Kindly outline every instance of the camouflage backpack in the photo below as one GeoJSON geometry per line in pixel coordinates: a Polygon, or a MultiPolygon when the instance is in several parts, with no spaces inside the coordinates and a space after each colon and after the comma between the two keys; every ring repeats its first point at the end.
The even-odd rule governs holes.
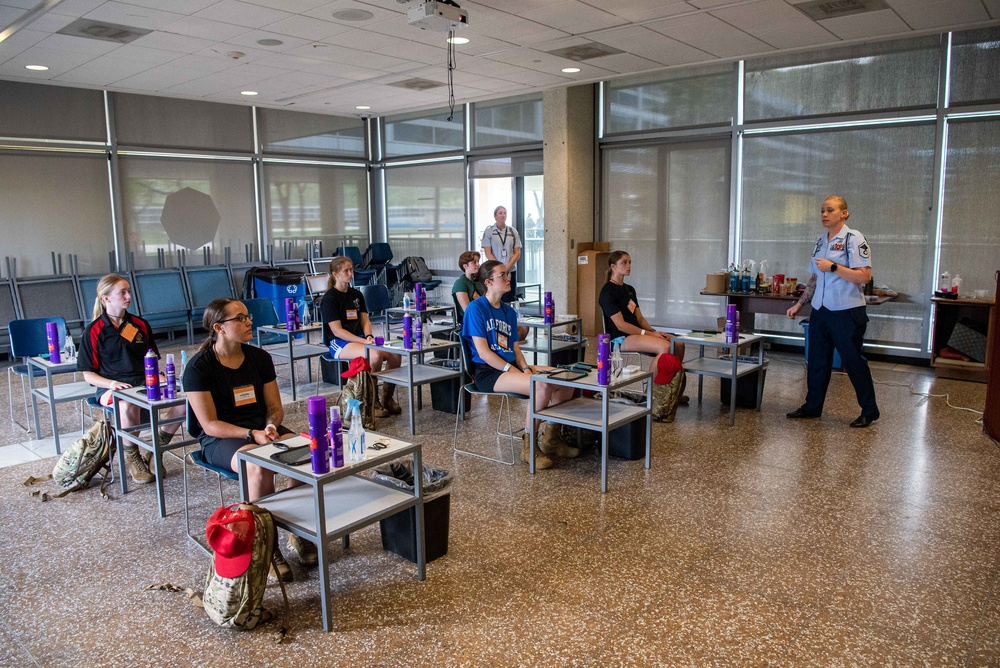
{"type": "Polygon", "coordinates": [[[104,485],[110,477],[109,461],[115,451],[115,441],[112,427],[105,419],[96,422],[81,438],[76,440],[59,458],[53,470],[52,477],[63,490],[57,498],[78,490],[87,488],[91,480],[98,472],[102,472],[101,494],[104,495],[104,485]]]}
{"type": "Polygon", "coordinates": [[[652,396],[651,417],[655,420],[670,423],[674,421],[678,403],[686,385],[685,372],[678,359],[669,353],[664,353],[655,358],[651,364],[650,371],[654,373],[652,396]],[[655,380],[662,380],[664,376],[669,375],[664,368],[669,366],[673,374],[669,381],[664,383],[656,383],[655,380]],[[660,359],[662,358],[673,358],[672,360],[660,359]]]}
{"type": "MultiPolygon", "coordinates": [[[[255,528],[252,541],[252,551],[249,565],[243,573],[235,577],[224,577],[218,574],[215,563],[209,568],[202,604],[210,618],[221,626],[242,630],[251,630],[261,622],[266,622],[273,618],[273,614],[263,606],[263,601],[268,577],[277,543],[277,531],[271,515],[266,509],[252,504],[237,504],[228,508],[220,508],[209,522],[210,526],[219,513],[231,512],[236,509],[251,511],[255,528]]],[[[278,578],[287,611],[287,596],[279,574],[278,578]]]]}
{"type": "Polygon", "coordinates": [[[376,398],[376,380],[369,371],[359,371],[346,380],[340,395],[339,404],[344,429],[348,429],[350,425],[352,416],[348,411],[347,399],[356,399],[361,402],[361,408],[362,424],[366,430],[374,430],[376,425],[374,410],[376,398]]]}

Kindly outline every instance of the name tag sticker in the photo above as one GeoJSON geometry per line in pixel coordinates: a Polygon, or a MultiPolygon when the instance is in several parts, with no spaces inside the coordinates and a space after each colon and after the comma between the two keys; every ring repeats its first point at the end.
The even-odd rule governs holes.
{"type": "Polygon", "coordinates": [[[234,405],[238,407],[256,403],[255,389],[253,385],[247,385],[233,388],[234,400],[234,405]]]}
{"type": "Polygon", "coordinates": [[[136,342],[136,337],[139,333],[139,331],[135,326],[130,323],[126,323],[120,331],[120,335],[126,340],[130,342],[136,342]]]}
{"type": "Polygon", "coordinates": [[[358,311],[353,309],[350,309],[346,311],[346,315],[348,320],[357,320],[358,318],[358,311]]]}
{"type": "Polygon", "coordinates": [[[509,350],[508,345],[508,338],[506,335],[497,333],[497,339],[498,345],[504,350],[509,350]]]}
{"type": "Polygon", "coordinates": [[[632,300],[630,299],[628,304],[628,308],[630,312],[634,313],[635,309],[637,308],[637,304],[632,300]]]}

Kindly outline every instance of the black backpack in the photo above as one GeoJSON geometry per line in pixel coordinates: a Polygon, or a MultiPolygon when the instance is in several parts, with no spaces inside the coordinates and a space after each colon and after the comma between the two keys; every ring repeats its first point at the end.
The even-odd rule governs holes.
{"type": "Polygon", "coordinates": [[[423,257],[417,256],[409,256],[403,260],[403,269],[404,281],[411,284],[429,282],[433,280],[433,275],[431,271],[427,266],[423,257]]]}

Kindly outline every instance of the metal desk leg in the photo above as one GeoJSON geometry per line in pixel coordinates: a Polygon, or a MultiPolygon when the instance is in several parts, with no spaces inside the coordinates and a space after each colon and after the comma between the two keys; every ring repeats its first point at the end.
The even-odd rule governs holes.
{"type": "Polygon", "coordinates": [[[156,473],[155,479],[158,501],[160,518],[166,517],[163,483],[164,473],[162,463],[162,458],[159,452],[158,438],[159,428],[159,410],[150,406],[151,453],[155,466],[156,473]]]}
{"type": "Polygon", "coordinates": [[[730,402],[730,424],[732,427],[735,423],[735,413],[737,389],[737,376],[738,354],[738,347],[734,347],[732,350],[732,355],[733,359],[732,364],[730,402]]]}
{"type": "Polygon", "coordinates": [[[55,400],[51,369],[46,369],[46,381],[52,425],[54,442],[55,446],[56,454],[61,454],[61,450],[58,429],[59,431],[58,420],[56,410],[56,402],[55,400]]]}
{"type": "Polygon", "coordinates": [[[606,388],[601,392],[602,396],[602,432],[601,455],[601,494],[606,493],[607,489],[607,470],[609,443],[608,416],[609,410],[609,394],[606,388]]]}
{"type": "Polygon", "coordinates": [[[409,391],[410,405],[410,434],[411,436],[415,434],[415,414],[416,408],[415,393],[419,391],[419,387],[414,387],[413,378],[413,369],[414,359],[411,355],[408,360],[407,369],[407,386],[409,391]]]}
{"type": "Polygon", "coordinates": [[[289,357],[290,377],[292,398],[293,402],[297,400],[296,389],[295,368],[294,349],[294,337],[292,332],[289,332],[287,336],[289,357]]]}
{"type": "MultiPolygon", "coordinates": [[[[416,522],[415,523],[416,553],[418,569],[418,580],[423,581],[426,576],[426,547],[422,479],[422,473],[415,473],[415,494],[418,498],[418,502],[415,507],[416,522]]],[[[414,472],[422,472],[422,461],[421,450],[414,450],[413,457],[414,464],[413,468],[414,472]]]]}
{"type": "MultiPolygon", "coordinates": [[[[29,385],[29,392],[31,396],[34,423],[36,438],[40,438],[40,425],[37,402],[37,395],[35,394],[33,366],[29,361],[28,365],[29,385]]],[[[13,397],[8,398],[13,402],[13,397]]]]}
{"type": "Polygon", "coordinates": [[[332,631],[332,611],[330,603],[331,591],[328,571],[329,563],[329,558],[326,534],[325,499],[323,487],[313,486],[316,517],[317,545],[321,600],[321,611],[324,631],[328,632],[332,631]]]}
{"type": "MultiPolygon", "coordinates": [[[[537,446],[536,439],[536,434],[537,430],[534,424],[536,416],[535,411],[535,379],[533,375],[529,380],[529,413],[530,417],[528,425],[529,439],[529,472],[535,475],[535,451],[537,446]]],[[[508,405],[508,416],[510,409],[510,405],[508,405]]],[[[517,448],[514,448],[515,453],[517,448]]]]}
{"type": "Polygon", "coordinates": [[[121,422],[121,415],[119,406],[120,400],[116,397],[112,396],[112,401],[118,457],[120,484],[120,488],[123,495],[128,492],[127,485],[127,475],[124,454],[125,440],[122,436],[123,430],[121,422]]]}

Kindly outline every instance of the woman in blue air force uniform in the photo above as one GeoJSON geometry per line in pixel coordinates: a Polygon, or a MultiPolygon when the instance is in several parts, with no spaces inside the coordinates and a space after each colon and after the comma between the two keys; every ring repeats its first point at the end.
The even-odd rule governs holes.
{"type": "Polygon", "coordinates": [[[834,348],[840,354],[846,372],[855,390],[862,414],[849,425],[856,428],[866,428],[880,416],[869,365],[862,353],[862,344],[868,321],[865,297],[861,288],[871,280],[871,251],[864,234],[845,225],[849,215],[845,198],[832,196],[824,200],[821,210],[821,222],[826,231],[815,243],[810,264],[811,273],[805,293],[785,314],[792,319],[807,302],[811,302],[812,310],[808,332],[809,351],[806,401],[801,407],[786,416],[791,419],[817,418],[821,415],[831,375],[834,348]]]}

